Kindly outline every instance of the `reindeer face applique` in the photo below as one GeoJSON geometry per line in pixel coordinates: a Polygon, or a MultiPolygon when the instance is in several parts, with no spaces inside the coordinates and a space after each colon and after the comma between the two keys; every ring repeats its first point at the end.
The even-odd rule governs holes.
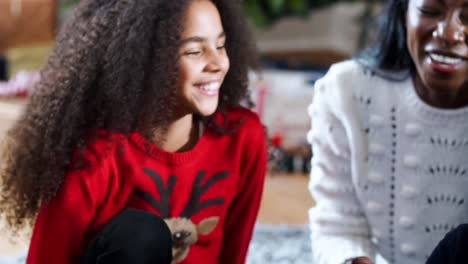
{"type": "Polygon", "coordinates": [[[170,218],[165,220],[171,231],[172,237],[172,247],[173,263],[181,262],[187,255],[189,251],[191,245],[195,244],[198,240],[198,234],[204,235],[209,234],[216,226],[219,220],[219,217],[211,217],[203,220],[196,226],[190,219],[184,218],[170,218]]]}
{"type": "Polygon", "coordinates": [[[169,217],[169,199],[176,181],[176,176],[171,176],[168,178],[167,189],[162,179],[157,173],[150,169],[144,168],[143,172],[152,179],[160,195],[160,201],[157,201],[151,194],[137,190],[135,193],[149,203],[155,210],[159,212],[171,231],[172,237],[172,252],[173,258],[172,263],[177,263],[185,259],[189,252],[190,247],[198,241],[198,235],[206,235],[212,232],[215,228],[220,218],[216,216],[204,219],[195,225],[189,218],[202,209],[212,205],[219,205],[225,203],[222,197],[200,201],[201,195],[205,193],[213,184],[227,177],[229,173],[225,172],[218,173],[207,179],[203,185],[202,182],[205,177],[205,171],[199,171],[192,186],[188,201],[183,211],[179,217],[169,217]]]}

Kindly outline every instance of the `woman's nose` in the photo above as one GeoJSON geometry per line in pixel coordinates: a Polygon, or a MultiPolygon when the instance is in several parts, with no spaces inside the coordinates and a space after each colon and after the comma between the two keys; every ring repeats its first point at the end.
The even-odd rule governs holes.
{"type": "Polygon", "coordinates": [[[460,23],[454,16],[452,16],[443,21],[441,21],[437,24],[437,28],[433,32],[433,37],[441,41],[444,45],[449,46],[465,42],[465,26],[460,23]]]}

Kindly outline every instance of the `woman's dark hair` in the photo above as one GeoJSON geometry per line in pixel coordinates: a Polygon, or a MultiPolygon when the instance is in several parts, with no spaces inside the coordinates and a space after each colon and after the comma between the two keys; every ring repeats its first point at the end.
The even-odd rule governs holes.
{"type": "Polygon", "coordinates": [[[391,71],[412,70],[413,64],[407,46],[406,39],[406,16],[409,0],[389,0],[386,4],[381,15],[378,18],[378,29],[376,33],[376,37],[372,46],[368,49],[364,51],[357,56],[358,60],[370,67],[377,70],[387,70],[391,71]]]}
{"type": "MultiPolygon", "coordinates": [[[[4,166],[0,175],[1,181],[0,213],[4,214],[13,230],[32,222],[42,203],[49,201],[59,189],[71,161],[72,152],[83,147],[90,138],[89,132],[101,128],[114,132],[126,134],[136,130],[146,137],[157,127],[165,127],[177,103],[175,91],[178,75],[177,57],[184,16],[189,5],[193,0],[82,0],[58,36],[55,47],[46,65],[41,72],[41,79],[36,86],[23,115],[6,136],[3,157],[4,166]]],[[[219,112],[224,112],[227,107],[236,106],[248,98],[248,70],[257,68],[255,47],[243,16],[240,1],[226,0],[212,0],[220,12],[222,23],[227,36],[226,47],[231,66],[220,91],[219,112]]]]}

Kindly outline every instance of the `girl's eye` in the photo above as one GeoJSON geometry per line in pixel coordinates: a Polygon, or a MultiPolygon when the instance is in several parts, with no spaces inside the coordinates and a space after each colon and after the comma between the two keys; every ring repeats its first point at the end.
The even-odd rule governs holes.
{"type": "Polygon", "coordinates": [[[199,56],[201,53],[201,51],[188,51],[184,53],[185,55],[192,56],[199,56]]]}
{"type": "Polygon", "coordinates": [[[223,44],[219,46],[216,48],[219,50],[225,49],[225,44],[223,44]]]}

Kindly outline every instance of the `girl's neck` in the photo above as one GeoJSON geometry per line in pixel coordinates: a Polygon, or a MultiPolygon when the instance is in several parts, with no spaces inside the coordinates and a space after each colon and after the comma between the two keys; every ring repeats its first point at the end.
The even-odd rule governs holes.
{"type": "MultiPolygon", "coordinates": [[[[169,123],[167,130],[164,136],[165,140],[160,143],[159,146],[162,149],[169,152],[181,152],[189,150],[193,148],[196,144],[199,138],[200,132],[200,128],[198,123],[192,114],[188,114],[169,123]]],[[[161,138],[157,135],[161,135],[161,131],[156,131],[154,135],[157,138],[161,138]]]]}

